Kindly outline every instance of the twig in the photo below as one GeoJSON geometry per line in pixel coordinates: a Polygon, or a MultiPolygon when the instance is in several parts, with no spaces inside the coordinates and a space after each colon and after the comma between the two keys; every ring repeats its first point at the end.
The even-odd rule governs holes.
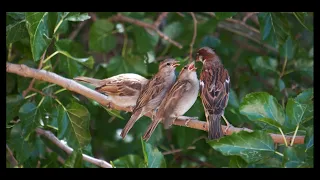
{"type": "Polygon", "coordinates": [[[39,90],[32,87],[30,90],[38,93],[42,95],[43,96],[49,96],[53,98],[58,98],[54,95],[48,95],[39,90]]]}
{"type": "Polygon", "coordinates": [[[72,40],[77,36],[80,31],[88,21],[84,21],[78,24],[78,25],[70,35],[68,38],[68,39],[72,40]]]}
{"type": "MultiPolygon", "coordinates": [[[[29,85],[27,89],[22,92],[23,97],[25,97],[31,89],[32,89],[35,82],[35,78],[33,78],[29,85]]],[[[43,64],[44,59],[46,52],[46,50],[45,50],[40,60],[38,67],[38,69],[41,69],[43,64]]]]}
{"type": "Polygon", "coordinates": [[[18,162],[13,155],[13,154],[11,150],[7,144],[6,143],[6,148],[10,156],[10,163],[11,163],[13,167],[18,166],[19,163],[18,162]]]}
{"type": "Polygon", "coordinates": [[[179,156],[190,161],[195,162],[203,166],[205,166],[211,168],[217,168],[215,166],[209,163],[205,162],[202,161],[193,157],[185,155],[183,155],[179,156]]]}
{"type": "Polygon", "coordinates": [[[183,14],[180,12],[176,12],[179,16],[184,17],[185,17],[184,14],[183,14]]]}
{"type": "Polygon", "coordinates": [[[91,12],[89,12],[89,14],[93,22],[95,22],[97,19],[97,17],[95,13],[91,12]]]}
{"type": "Polygon", "coordinates": [[[258,12],[248,12],[244,18],[243,17],[242,22],[246,23],[247,19],[253,16],[254,15],[260,13],[258,12]]]}
{"type": "Polygon", "coordinates": [[[156,21],[155,21],[153,25],[156,27],[159,27],[164,18],[166,17],[169,12],[162,12],[158,17],[156,21]]]}
{"type": "Polygon", "coordinates": [[[115,15],[108,19],[110,21],[118,21],[125,22],[137,25],[138,26],[153,30],[162,38],[167,41],[173,44],[179,48],[182,49],[182,45],[179,43],[173,40],[166,35],[157,28],[159,27],[157,27],[152,24],[146,23],[142,21],[128,17],[124,16],[119,13],[120,14],[115,15]]]}
{"type": "Polygon", "coordinates": [[[193,19],[194,23],[194,31],[192,40],[190,46],[190,55],[189,55],[190,57],[189,62],[193,61],[192,60],[192,56],[193,46],[194,45],[197,34],[197,20],[193,12],[190,12],[191,15],[193,19]]]}
{"type": "MultiPolygon", "coordinates": [[[[38,128],[36,130],[37,134],[44,136],[50,140],[56,145],[68,154],[70,155],[73,151],[73,149],[68,146],[63,144],[52,132],[48,131],[38,128]]],[[[83,160],[104,168],[112,168],[112,165],[108,163],[105,161],[98,159],[92,157],[85,154],[83,154],[83,160]]]]}
{"type": "MultiPolygon", "coordinates": [[[[131,112],[131,107],[124,107],[118,106],[110,102],[107,96],[104,95],[82,85],[73,80],[68,79],[60,76],[54,73],[43,70],[38,70],[27,66],[23,64],[15,64],[6,62],[6,71],[10,73],[14,73],[26,77],[35,78],[39,80],[45,81],[56,84],[65,88],[68,90],[78,93],[86,97],[96,101],[102,105],[106,106],[110,104],[114,109],[124,111],[131,112]]],[[[177,125],[205,131],[208,131],[208,126],[207,122],[203,121],[196,120],[183,118],[184,119],[179,119],[174,120],[174,125],[177,125]],[[188,123],[185,123],[187,119],[188,123]]],[[[254,132],[250,129],[246,128],[242,128],[230,127],[226,135],[230,135],[236,132],[243,131],[254,132]]],[[[283,139],[281,134],[270,134],[275,143],[284,143],[283,139]]],[[[294,143],[297,144],[303,144],[305,137],[303,136],[296,136],[294,143]]],[[[287,142],[291,142],[292,136],[286,136],[287,142]]],[[[222,125],[223,132],[227,126],[222,125]]],[[[151,117],[151,113],[147,113],[146,116],[151,117]]]]}
{"type": "MultiPolygon", "coordinates": [[[[174,150],[167,151],[162,153],[163,155],[167,155],[177,153],[182,151],[186,149],[172,149],[174,150]]],[[[193,150],[197,148],[195,146],[191,146],[187,148],[187,150],[193,150]]]]}

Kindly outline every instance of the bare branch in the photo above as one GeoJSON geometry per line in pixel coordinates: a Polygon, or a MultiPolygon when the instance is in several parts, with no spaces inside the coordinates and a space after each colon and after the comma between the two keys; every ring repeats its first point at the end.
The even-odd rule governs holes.
{"type": "Polygon", "coordinates": [[[176,46],[181,49],[182,49],[182,45],[179,43],[175,41],[170,38],[165,34],[158,29],[158,27],[157,27],[152,24],[146,23],[142,21],[128,17],[124,16],[119,13],[120,14],[115,15],[108,19],[110,21],[116,21],[125,22],[137,25],[138,26],[153,30],[157,33],[160,37],[176,46]]]}
{"type": "Polygon", "coordinates": [[[6,148],[9,154],[10,158],[10,162],[13,167],[18,166],[19,163],[18,162],[13,155],[12,151],[11,150],[7,144],[6,143],[6,148]]]}
{"type": "Polygon", "coordinates": [[[189,62],[193,61],[192,60],[192,56],[193,46],[194,45],[197,34],[197,20],[193,12],[190,12],[191,15],[193,19],[194,23],[194,31],[192,40],[190,46],[190,53],[189,57],[190,55],[189,62]]]}
{"type": "Polygon", "coordinates": [[[254,15],[260,13],[258,12],[248,12],[244,18],[243,17],[242,22],[246,23],[247,19],[252,17],[254,15]]]}
{"type": "Polygon", "coordinates": [[[184,17],[185,17],[184,14],[183,14],[180,12],[176,12],[179,16],[184,17]]]}
{"type": "MultiPolygon", "coordinates": [[[[119,110],[130,112],[132,108],[123,107],[112,104],[106,96],[93,90],[82,85],[73,80],[68,79],[60,76],[54,73],[43,70],[38,70],[27,66],[23,64],[13,64],[6,62],[6,71],[10,73],[14,73],[26,77],[28,77],[53,83],[63,87],[69,90],[80,94],[96,101],[102,105],[106,106],[111,104],[114,109],[119,110]]],[[[175,125],[183,126],[187,127],[201,130],[208,131],[208,125],[206,121],[193,120],[191,117],[190,119],[183,117],[185,118],[176,119],[174,122],[175,125]]],[[[242,128],[230,127],[226,133],[226,135],[230,135],[235,132],[244,131],[252,132],[252,130],[247,128],[242,128]]],[[[284,141],[281,134],[270,134],[275,143],[284,143],[284,141]]],[[[294,143],[297,144],[303,144],[305,136],[296,136],[294,143]]],[[[287,142],[291,142],[293,136],[286,136],[287,142]]],[[[151,117],[150,112],[145,116],[151,117]]],[[[223,130],[225,130],[226,126],[222,125],[223,130]]]]}
{"type": "Polygon", "coordinates": [[[75,29],[73,31],[68,38],[68,39],[72,40],[77,36],[80,31],[88,21],[84,21],[80,23],[79,23],[75,29]]]}
{"type": "Polygon", "coordinates": [[[166,18],[166,17],[169,12],[162,12],[158,17],[156,21],[155,21],[153,25],[156,27],[159,27],[164,18],[166,18]]]}
{"type": "MultiPolygon", "coordinates": [[[[52,132],[48,131],[38,128],[36,130],[37,134],[44,136],[47,138],[64,151],[68,154],[70,155],[73,151],[73,149],[66,145],[61,142],[52,132]]],[[[83,160],[104,168],[112,168],[112,165],[103,160],[97,159],[87,155],[83,154],[83,160]]]]}

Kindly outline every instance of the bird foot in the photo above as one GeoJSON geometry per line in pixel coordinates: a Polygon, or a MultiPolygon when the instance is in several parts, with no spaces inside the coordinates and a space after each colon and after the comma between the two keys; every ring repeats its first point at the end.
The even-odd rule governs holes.
{"type": "Polygon", "coordinates": [[[113,109],[113,106],[111,102],[109,102],[108,104],[107,102],[106,108],[111,109],[113,109]]]}

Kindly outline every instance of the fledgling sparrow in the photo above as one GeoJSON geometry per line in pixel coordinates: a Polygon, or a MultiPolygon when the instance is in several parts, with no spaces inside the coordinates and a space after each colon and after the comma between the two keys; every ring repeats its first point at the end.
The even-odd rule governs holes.
{"type": "Polygon", "coordinates": [[[144,77],[137,74],[131,73],[126,73],[117,75],[104,79],[97,79],[88,77],[84,77],[82,76],[74,78],[74,80],[87,83],[92,85],[96,87],[95,90],[103,94],[107,95],[111,102],[115,104],[115,105],[128,107],[132,108],[134,107],[142,89],[148,83],[148,79],[144,78],[144,77]]]}
{"type": "MultiPolygon", "coordinates": [[[[230,82],[230,78],[227,70],[225,69],[218,56],[214,51],[214,50],[208,47],[201,47],[197,52],[196,57],[196,61],[201,61],[203,64],[203,66],[200,77],[200,95],[205,111],[206,119],[208,123],[208,139],[217,139],[223,136],[223,134],[220,120],[224,113],[224,109],[225,109],[228,103],[229,96],[230,82]]],[[[230,127],[230,123],[225,119],[227,126],[226,130],[230,127]]]]}
{"type": "Polygon", "coordinates": [[[199,90],[199,81],[197,77],[196,70],[194,62],[193,62],[183,68],[180,73],[177,81],[166,95],[164,99],[161,103],[156,113],[153,121],[152,121],[143,137],[144,140],[148,141],[156,127],[161,120],[164,124],[164,128],[167,129],[172,125],[174,121],[177,117],[181,116],[189,110],[195,102],[197,98],[199,90]]]}
{"type": "Polygon", "coordinates": [[[136,106],[133,110],[132,115],[120,134],[123,139],[133,126],[136,121],[142,116],[151,111],[154,115],[154,111],[159,105],[163,99],[167,91],[171,88],[174,83],[176,79],[175,70],[178,65],[178,61],[174,59],[166,59],[159,64],[159,68],[158,73],[154,75],[142,90],[140,95],[137,100],[136,106]]]}

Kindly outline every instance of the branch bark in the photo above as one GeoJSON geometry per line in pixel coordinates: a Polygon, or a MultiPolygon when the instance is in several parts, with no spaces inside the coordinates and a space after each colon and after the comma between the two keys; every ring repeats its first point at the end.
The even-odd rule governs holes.
{"type": "MultiPolygon", "coordinates": [[[[52,132],[48,131],[38,128],[36,130],[37,134],[41,135],[47,138],[64,151],[68,154],[70,155],[73,151],[73,149],[68,146],[63,144],[52,132]]],[[[87,155],[83,154],[83,160],[104,168],[112,168],[112,165],[108,163],[105,161],[98,159],[92,157],[87,155]]]]}
{"type": "Polygon", "coordinates": [[[142,21],[128,17],[124,16],[120,13],[116,15],[109,18],[108,20],[111,21],[116,21],[125,22],[137,25],[138,26],[153,30],[154,31],[162,38],[167,41],[171,43],[181,49],[182,49],[182,45],[179,43],[175,41],[170,38],[165,34],[158,29],[158,27],[153,24],[146,23],[142,21]]]}
{"type": "MultiPolygon", "coordinates": [[[[40,80],[45,81],[56,84],[65,88],[69,90],[80,94],[96,101],[102,105],[106,106],[111,105],[114,109],[124,111],[130,112],[132,110],[129,108],[117,106],[109,101],[108,97],[95,91],[80,84],[73,80],[62,77],[52,72],[48,72],[48,71],[31,68],[23,64],[14,64],[6,62],[6,71],[10,73],[14,73],[25,77],[34,78],[40,80]]],[[[205,131],[208,131],[208,126],[206,121],[193,120],[192,118],[188,117],[182,117],[174,120],[174,125],[184,126],[187,127],[205,131]]],[[[230,135],[233,133],[238,132],[243,130],[245,131],[252,132],[252,130],[247,128],[242,128],[230,127],[225,133],[225,135],[230,135]]],[[[284,141],[281,134],[270,134],[275,143],[284,143],[284,141]]],[[[297,136],[294,140],[294,144],[303,144],[305,136],[297,136]]],[[[290,143],[292,139],[292,136],[286,136],[287,143],[290,143]]],[[[151,112],[145,115],[151,118],[151,112]]],[[[222,125],[223,131],[225,130],[226,126],[222,125]]]]}

